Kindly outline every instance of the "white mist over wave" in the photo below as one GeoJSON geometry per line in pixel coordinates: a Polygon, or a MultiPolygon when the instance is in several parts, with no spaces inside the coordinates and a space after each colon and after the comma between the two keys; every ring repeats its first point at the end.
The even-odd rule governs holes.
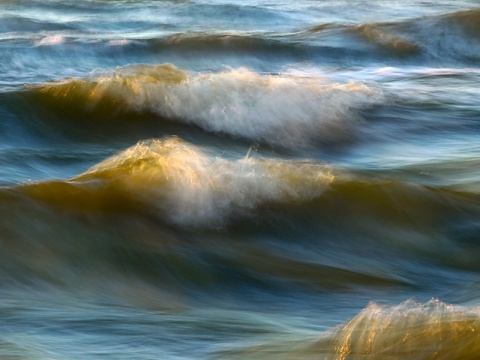
{"type": "Polygon", "coordinates": [[[179,117],[210,131],[226,133],[287,146],[298,146],[315,138],[333,136],[335,131],[341,132],[347,129],[355,119],[354,109],[362,108],[381,102],[381,95],[364,85],[356,83],[340,84],[329,84],[320,78],[312,79],[281,76],[263,76],[246,69],[238,69],[216,74],[205,74],[190,78],[183,84],[170,89],[166,99],[154,99],[151,105],[156,112],[172,117],[179,117]]]}
{"type": "Polygon", "coordinates": [[[79,181],[96,179],[120,185],[122,189],[134,194],[161,211],[174,223],[185,225],[195,225],[218,226],[223,224],[231,215],[244,216],[263,203],[274,202],[278,203],[304,201],[318,197],[334,179],[328,166],[320,163],[304,161],[292,161],[246,157],[235,161],[231,161],[214,156],[198,147],[174,137],[157,140],[144,141],[102,162],[72,180],[79,181]]]}

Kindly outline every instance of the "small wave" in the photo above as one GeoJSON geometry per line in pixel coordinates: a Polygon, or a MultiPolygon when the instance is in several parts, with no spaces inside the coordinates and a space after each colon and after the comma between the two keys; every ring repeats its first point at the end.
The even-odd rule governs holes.
{"type": "Polygon", "coordinates": [[[411,22],[411,27],[409,31],[413,32],[429,53],[435,57],[450,58],[465,60],[476,61],[480,60],[480,9],[471,9],[473,10],[464,11],[433,17],[429,17],[422,19],[416,19],[411,22]]]}
{"type": "Polygon", "coordinates": [[[312,33],[316,33],[321,32],[327,30],[334,29],[339,27],[339,25],[332,23],[326,23],[318,25],[317,25],[307,30],[307,32],[312,33]]]}
{"type": "Polygon", "coordinates": [[[0,16],[0,32],[9,33],[7,32],[22,33],[32,32],[53,31],[61,31],[74,30],[75,28],[69,24],[59,22],[59,23],[52,22],[48,21],[41,21],[37,19],[19,16],[18,15],[12,16],[0,16]]]}
{"type": "Polygon", "coordinates": [[[398,27],[411,36],[419,43],[427,54],[435,58],[474,61],[478,61],[480,57],[480,9],[473,9],[442,15],[414,19],[398,24],[398,27]]]}
{"type": "Polygon", "coordinates": [[[382,53],[382,59],[385,54],[406,59],[413,56],[413,60],[429,61],[433,58],[442,61],[449,60],[478,61],[480,52],[480,8],[446,14],[401,20],[397,22],[387,22],[370,23],[359,25],[345,25],[336,23],[320,24],[296,35],[305,35],[307,43],[313,39],[322,44],[322,42],[331,43],[340,48],[348,46],[351,51],[359,46],[363,53],[375,55],[375,50],[364,46],[368,44],[373,45],[382,53]],[[357,39],[352,42],[352,33],[357,39]],[[358,40],[363,40],[364,44],[359,44],[358,40]]]}
{"type": "Polygon", "coordinates": [[[269,38],[264,35],[248,34],[229,34],[219,33],[221,34],[209,33],[194,32],[190,33],[181,33],[158,39],[151,39],[146,42],[157,49],[187,52],[194,51],[208,52],[223,51],[231,51],[237,53],[242,53],[263,54],[267,57],[271,52],[277,56],[280,54],[294,54],[302,49],[294,44],[274,39],[269,38]]]}
{"type": "Polygon", "coordinates": [[[451,15],[445,16],[445,20],[452,22],[457,25],[461,27],[465,32],[468,35],[476,38],[480,38],[480,9],[472,9],[470,10],[457,12],[451,15]]]}
{"type": "Polygon", "coordinates": [[[393,307],[385,307],[375,304],[371,304],[345,325],[335,330],[329,335],[334,345],[334,359],[344,359],[354,356],[365,356],[371,358],[390,358],[394,357],[411,358],[429,358],[434,354],[435,359],[472,359],[480,357],[480,344],[478,340],[478,333],[480,329],[480,314],[477,308],[470,310],[433,300],[424,304],[408,301],[393,307]]]}
{"type": "Polygon", "coordinates": [[[289,358],[338,360],[353,359],[465,359],[476,359],[480,357],[480,345],[477,334],[480,330],[480,312],[478,308],[469,309],[433,300],[426,303],[419,303],[412,300],[408,300],[396,306],[383,306],[372,303],[348,322],[324,333],[317,340],[310,334],[301,336],[296,334],[279,341],[260,344],[254,347],[235,351],[227,351],[221,354],[233,359],[244,358],[247,353],[249,357],[266,359],[289,358]]]}
{"type": "Polygon", "coordinates": [[[361,83],[333,84],[325,78],[302,78],[284,75],[262,75],[243,68],[216,73],[192,74],[167,64],[155,66],[137,66],[119,69],[112,75],[101,76],[90,80],[72,80],[57,84],[46,85],[36,89],[42,103],[57,111],[65,110],[71,114],[96,114],[102,117],[112,117],[124,113],[151,113],[161,117],[199,127],[206,131],[225,134],[288,147],[304,146],[313,140],[327,140],[337,137],[343,137],[353,129],[359,110],[382,103],[384,99],[381,93],[361,83]]]}
{"type": "Polygon", "coordinates": [[[392,54],[399,56],[406,56],[416,54],[419,52],[420,48],[417,44],[390,33],[378,25],[372,24],[367,24],[355,28],[355,33],[368,41],[392,54]]]}
{"type": "Polygon", "coordinates": [[[370,56],[375,55],[384,57],[405,58],[420,54],[422,50],[422,46],[416,42],[414,36],[405,31],[403,23],[370,23],[359,25],[344,25],[336,23],[328,23],[318,25],[293,35],[299,36],[308,42],[313,40],[314,45],[316,43],[321,46],[324,41],[327,45],[332,43],[336,48],[345,49],[345,55],[370,56]]]}

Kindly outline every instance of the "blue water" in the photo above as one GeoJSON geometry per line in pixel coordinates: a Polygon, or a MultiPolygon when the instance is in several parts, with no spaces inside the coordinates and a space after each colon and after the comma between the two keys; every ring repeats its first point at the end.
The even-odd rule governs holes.
{"type": "Polygon", "coordinates": [[[478,1],[255,1],[0,1],[0,359],[27,359],[480,359],[479,265],[480,247],[480,146],[480,10],[478,1]]]}

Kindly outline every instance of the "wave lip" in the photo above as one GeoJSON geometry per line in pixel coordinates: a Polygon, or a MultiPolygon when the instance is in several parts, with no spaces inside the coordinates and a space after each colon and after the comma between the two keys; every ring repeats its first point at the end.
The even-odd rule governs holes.
{"type": "Polygon", "coordinates": [[[221,133],[287,147],[303,146],[314,140],[328,140],[337,136],[343,137],[351,130],[359,116],[357,111],[383,102],[383,94],[361,83],[332,83],[326,78],[305,78],[283,75],[261,75],[245,68],[227,70],[223,72],[192,74],[168,64],[154,66],[140,66],[120,68],[114,74],[102,76],[88,80],[72,80],[62,83],[42,86],[38,92],[42,102],[56,109],[65,109],[73,113],[98,113],[102,116],[114,116],[121,113],[136,113],[147,112],[165,118],[199,127],[210,132],[221,133]]]}

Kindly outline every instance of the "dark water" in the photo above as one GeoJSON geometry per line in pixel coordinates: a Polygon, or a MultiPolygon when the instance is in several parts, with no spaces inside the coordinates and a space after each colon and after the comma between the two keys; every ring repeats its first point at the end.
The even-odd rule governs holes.
{"type": "Polygon", "coordinates": [[[480,9],[478,1],[251,1],[247,0],[137,1],[0,1],[0,359],[480,359],[480,9]]]}

